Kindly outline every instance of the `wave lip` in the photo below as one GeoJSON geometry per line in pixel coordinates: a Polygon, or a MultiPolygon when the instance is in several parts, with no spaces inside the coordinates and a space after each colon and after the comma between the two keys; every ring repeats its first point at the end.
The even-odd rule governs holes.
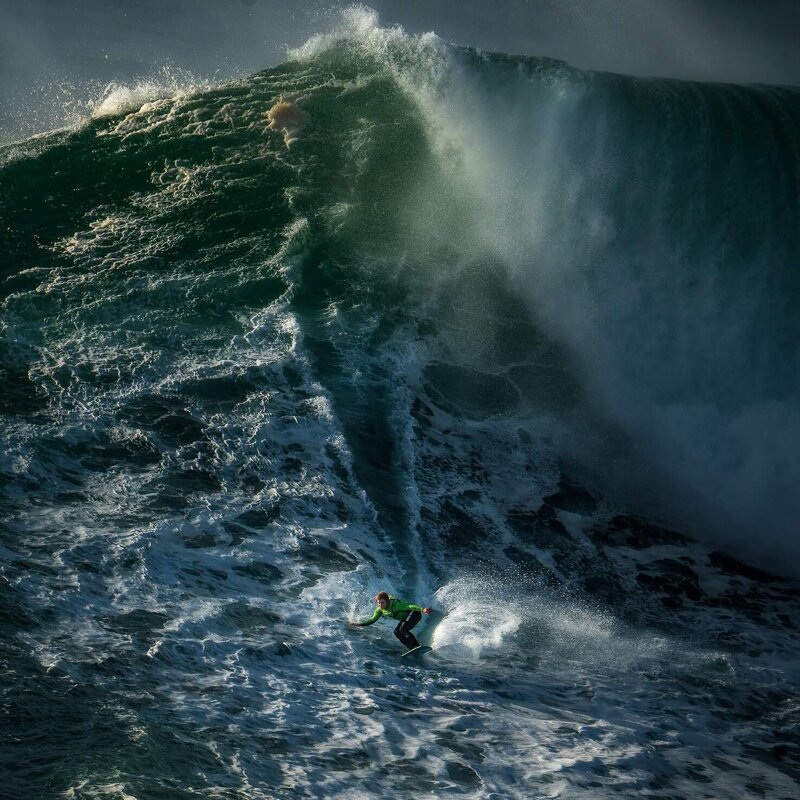
{"type": "Polygon", "coordinates": [[[174,93],[174,89],[154,81],[144,81],[131,86],[121,85],[112,83],[107,86],[102,97],[98,100],[92,103],[90,118],[97,119],[123,114],[138,110],[147,103],[170,96],[174,93]]]}

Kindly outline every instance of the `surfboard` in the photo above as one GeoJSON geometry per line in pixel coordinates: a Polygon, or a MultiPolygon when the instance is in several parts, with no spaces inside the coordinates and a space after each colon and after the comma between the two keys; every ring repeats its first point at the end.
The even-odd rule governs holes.
{"type": "Polygon", "coordinates": [[[410,649],[403,653],[401,657],[414,656],[418,656],[431,651],[433,649],[429,646],[423,645],[418,646],[418,647],[410,649]]]}

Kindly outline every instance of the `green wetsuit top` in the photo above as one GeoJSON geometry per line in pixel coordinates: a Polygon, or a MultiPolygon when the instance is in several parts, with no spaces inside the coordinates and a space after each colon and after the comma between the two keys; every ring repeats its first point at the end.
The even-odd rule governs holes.
{"type": "Polygon", "coordinates": [[[371,619],[358,623],[362,626],[370,625],[374,623],[383,616],[387,616],[400,620],[405,620],[411,611],[423,612],[423,607],[400,600],[390,596],[387,608],[383,609],[379,606],[376,607],[371,619]]]}

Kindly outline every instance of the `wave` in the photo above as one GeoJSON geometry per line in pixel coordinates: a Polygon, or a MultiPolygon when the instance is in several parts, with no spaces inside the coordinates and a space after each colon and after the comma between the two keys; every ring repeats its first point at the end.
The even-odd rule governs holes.
{"type": "Polygon", "coordinates": [[[527,797],[539,792],[633,796],[667,787],[687,797],[712,780],[720,796],[739,798],[744,781],[761,793],[790,795],[796,771],[795,587],[710,547],[723,546],[784,574],[796,574],[797,295],[798,96],[793,90],[682,83],[582,72],[554,60],[485,53],[379,26],[375,14],[358,7],[345,12],[338,27],[295,50],[287,63],[241,80],[206,86],[183,82],[117,90],[73,127],[0,149],[1,295],[0,656],[14,680],[1,690],[12,745],[0,755],[12,796],[44,796],[54,788],[85,797],[187,792],[205,796],[339,796],[354,792],[417,796],[421,790],[527,797]],[[353,633],[343,623],[364,613],[380,588],[437,609],[416,630],[435,647],[427,661],[408,666],[386,624],[353,633]]]}
{"type": "MultiPolygon", "coordinates": [[[[92,124],[45,153],[19,161],[19,145],[4,174],[12,230],[20,231],[9,267],[43,260],[26,246],[32,232],[69,262],[49,271],[61,293],[94,277],[104,307],[139,275],[135,294],[146,306],[169,278],[151,270],[183,258],[177,282],[190,281],[157,311],[165,320],[175,309],[212,300],[183,302],[202,284],[212,285],[230,317],[252,314],[238,284],[274,285],[299,307],[328,302],[337,320],[307,320],[326,347],[353,364],[364,358],[364,336],[347,345],[332,332],[368,325],[393,327],[394,358],[403,362],[405,386],[429,386],[446,408],[495,428],[512,426],[539,443],[536,458],[550,488],[560,466],[606,494],[611,502],[713,538],[768,566],[796,563],[799,464],[794,445],[800,430],[798,342],[798,93],[791,89],[695,84],[581,72],[559,62],[452,48],[432,34],[409,38],[400,28],[380,28],[374,14],[358,7],[345,12],[340,27],[292,52],[290,64],[241,82],[183,93],[162,83],[110,90],[92,113],[92,124]],[[244,254],[253,246],[262,252],[224,288],[215,280],[214,251],[244,254]],[[45,229],[31,215],[40,173],[59,163],[45,229]],[[280,263],[286,225],[304,230],[291,267],[280,263]],[[90,180],[83,171],[89,152],[94,162],[90,180]]],[[[383,425],[401,482],[415,483],[413,457],[396,433],[400,411],[388,399],[383,425]]],[[[342,406],[362,403],[374,389],[331,373],[324,381],[342,406]]],[[[330,370],[320,349],[317,369],[330,370]]]]}
{"type": "MultiPolygon", "coordinates": [[[[582,432],[569,455],[619,500],[718,540],[770,565],[796,563],[799,502],[792,489],[800,476],[794,445],[800,432],[798,322],[798,145],[800,141],[800,94],[793,89],[684,83],[580,72],[560,63],[450,48],[431,36],[410,40],[397,29],[381,30],[367,13],[352,12],[345,29],[313,40],[294,54],[300,60],[374,61],[396,81],[418,111],[433,165],[400,212],[408,235],[397,254],[426,260],[424,279],[436,286],[468,271],[484,273],[479,291],[508,292],[525,305],[540,337],[531,337],[528,359],[543,335],[562,348],[563,366],[579,384],[582,404],[607,427],[596,442],[582,432]],[[631,479],[644,468],[649,472],[645,481],[631,479]]],[[[542,388],[516,383],[509,373],[512,347],[503,343],[499,352],[480,353],[508,321],[488,316],[470,321],[481,330],[460,357],[471,368],[508,378],[509,405],[517,415],[542,388]]],[[[506,383],[499,377],[492,386],[473,383],[473,394],[495,392],[506,383]]],[[[567,419],[567,438],[575,439],[573,420],[567,419]]]]}

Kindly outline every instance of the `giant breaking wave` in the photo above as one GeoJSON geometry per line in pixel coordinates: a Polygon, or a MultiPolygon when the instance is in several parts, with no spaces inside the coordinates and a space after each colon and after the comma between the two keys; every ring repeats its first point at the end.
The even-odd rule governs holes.
{"type": "Polygon", "coordinates": [[[777,658],[796,605],[796,590],[735,557],[793,578],[798,575],[800,500],[800,270],[800,96],[795,89],[695,84],[582,72],[556,61],[478,52],[379,25],[373,13],[358,7],[344,12],[340,26],[291,52],[288,63],[234,83],[146,92],[121,88],[80,126],[0,148],[3,414],[2,658],[11,681],[3,691],[16,744],[2,756],[13,797],[58,790],[73,796],[353,797],[450,790],[468,796],[586,795],[671,787],[681,793],[714,779],[718,797],[741,797],[731,771],[788,796],[798,759],[764,755],[796,738],[795,674],[777,658]],[[426,675],[393,666],[391,643],[343,638],[342,625],[381,586],[436,606],[441,615],[429,632],[443,666],[426,675]],[[44,755],[22,766],[32,747],[44,755]],[[514,747],[497,747],[512,730],[514,747]]]}

